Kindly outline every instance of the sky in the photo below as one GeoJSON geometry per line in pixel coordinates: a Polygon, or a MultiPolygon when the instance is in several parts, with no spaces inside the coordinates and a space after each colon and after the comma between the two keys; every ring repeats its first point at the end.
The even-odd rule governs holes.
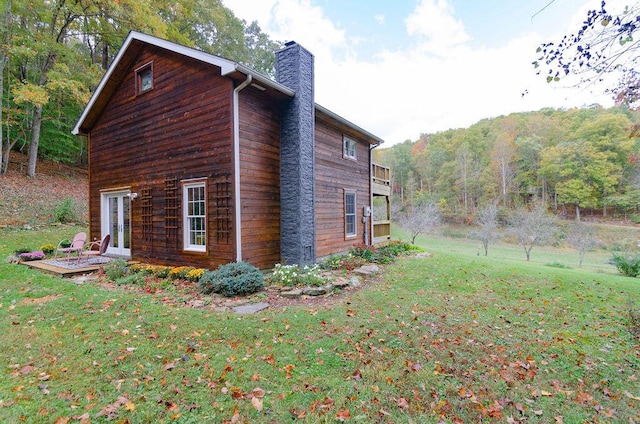
{"type": "Polygon", "coordinates": [[[221,0],[239,18],[249,22],[257,21],[263,31],[276,41],[296,41],[312,53],[315,59],[315,102],[385,140],[385,147],[407,140],[417,141],[421,134],[441,132],[453,128],[465,128],[481,120],[515,112],[534,111],[547,107],[568,108],[600,104],[607,107],[613,103],[601,87],[574,88],[568,81],[550,85],[536,72],[531,63],[537,58],[536,49],[542,42],[554,41],[575,30],[586,16],[586,11],[599,5],[597,0],[292,0],[221,0]]]}

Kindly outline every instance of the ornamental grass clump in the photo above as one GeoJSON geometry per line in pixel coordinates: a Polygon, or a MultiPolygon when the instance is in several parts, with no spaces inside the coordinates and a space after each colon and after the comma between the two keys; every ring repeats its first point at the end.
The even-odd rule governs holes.
{"type": "Polygon", "coordinates": [[[243,262],[236,262],[219,266],[217,270],[204,272],[199,281],[199,286],[202,293],[207,294],[217,293],[227,297],[245,295],[254,293],[262,289],[264,285],[264,278],[260,270],[253,265],[243,262]]]}

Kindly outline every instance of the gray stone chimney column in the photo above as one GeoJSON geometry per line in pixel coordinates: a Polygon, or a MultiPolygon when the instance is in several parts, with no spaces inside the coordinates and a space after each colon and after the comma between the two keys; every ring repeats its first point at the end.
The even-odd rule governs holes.
{"type": "Polygon", "coordinates": [[[287,264],[312,264],[316,259],[314,171],[315,167],[315,135],[314,66],[314,56],[295,42],[288,42],[284,48],[276,53],[276,80],[296,92],[294,97],[285,103],[281,112],[280,156],[281,227],[281,260],[287,264]]]}

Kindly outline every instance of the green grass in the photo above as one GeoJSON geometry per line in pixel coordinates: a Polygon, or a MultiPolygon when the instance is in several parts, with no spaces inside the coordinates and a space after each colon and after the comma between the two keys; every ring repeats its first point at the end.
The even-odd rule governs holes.
{"type": "MultiPolygon", "coordinates": [[[[640,280],[586,267],[566,269],[544,266],[547,262],[566,260],[551,254],[538,260],[535,247],[531,262],[505,258],[477,256],[473,249],[455,253],[452,240],[430,249],[433,258],[405,258],[387,267],[383,279],[345,297],[331,308],[296,307],[246,316],[187,308],[164,302],[161,296],[141,294],[124,286],[108,290],[94,283],[76,284],[16,265],[0,264],[0,365],[0,415],[5,422],[51,422],[87,418],[94,422],[225,422],[334,422],[348,419],[355,422],[506,422],[508,417],[532,423],[548,423],[561,416],[564,422],[631,422],[640,420],[640,342],[632,333],[628,317],[628,301],[640,306],[640,280]]],[[[23,244],[36,246],[72,235],[76,229],[65,227],[33,232],[0,232],[0,258],[23,244]]]]}
{"type": "MultiPolygon", "coordinates": [[[[617,274],[616,268],[607,262],[612,258],[612,254],[605,246],[587,251],[581,268],[578,251],[568,246],[563,245],[559,247],[547,246],[534,246],[531,252],[530,262],[533,264],[544,265],[552,263],[561,264],[569,268],[579,268],[596,273],[617,274]]],[[[469,229],[465,228],[458,230],[444,232],[457,234],[456,238],[446,237],[439,234],[433,234],[421,235],[416,238],[416,244],[430,251],[442,252],[459,254],[469,258],[485,255],[480,241],[466,238],[469,229]]],[[[598,239],[607,239],[608,245],[635,245],[640,237],[640,229],[631,227],[622,228],[616,227],[599,226],[598,239]]],[[[489,244],[488,258],[491,260],[496,259],[502,259],[517,262],[526,262],[526,254],[520,245],[497,241],[489,244]]],[[[392,226],[392,236],[397,239],[408,240],[408,235],[397,226],[392,226]]]]}

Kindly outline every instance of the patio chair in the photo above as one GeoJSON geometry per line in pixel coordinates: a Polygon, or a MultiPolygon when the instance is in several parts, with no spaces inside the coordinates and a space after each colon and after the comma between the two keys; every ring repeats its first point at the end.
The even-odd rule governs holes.
{"type": "Polygon", "coordinates": [[[109,245],[110,239],[110,234],[106,234],[101,241],[95,241],[88,244],[86,250],[84,249],[79,252],[80,257],[101,256],[105,253],[109,245]]]}
{"type": "Polygon", "coordinates": [[[59,242],[54,255],[54,259],[57,259],[58,255],[65,255],[67,260],[71,259],[71,255],[75,252],[78,256],[78,261],[80,257],[80,253],[83,249],[86,243],[87,237],[86,233],[80,232],[75,235],[73,239],[67,247],[61,247],[64,245],[68,244],[70,240],[63,240],[59,242]]]}

